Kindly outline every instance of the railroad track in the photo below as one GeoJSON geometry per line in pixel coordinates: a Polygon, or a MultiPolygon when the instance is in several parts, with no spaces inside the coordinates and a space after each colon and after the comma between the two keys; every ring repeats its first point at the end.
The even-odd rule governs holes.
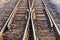
{"type": "Polygon", "coordinates": [[[10,2],[3,5],[3,7],[0,8],[0,32],[6,23],[6,22],[11,14],[17,3],[19,0],[15,0],[15,1],[14,0],[10,0],[10,2]],[[14,1],[14,2],[13,2],[14,1]]]}
{"type": "MultiPolygon", "coordinates": [[[[47,13],[50,10],[46,11],[47,10],[47,8],[45,8],[46,7],[44,4],[42,0],[19,0],[16,2],[16,4],[15,3],[12,3],[12,4],[15,4],[15,5],[12,6],[12,8],[7,8],[7,6],[5,4],[4,9],[5,9],[5,12],[7,12],[7,13],[5,13],[3,12],[3,17],[2,18],[5,23],[4,23],[4,25],[2,26],[3,27],[0,33],[0,40],[59,40],[57,39],[56,32],[54,30],[53,27],[55,27],[55,26],[51,26],[55,24],[53,22],[51,16],[47,13]],[[5,19],[5,15],[6,15],[6,17],[8,16],[8,18],[5,19]],[[7,9],[5,9],[6,7],[7,9]],[[9,14],[8,14],[9,13],[9,14]],[[4,19],[3,18],[4,18],[4,19]]],[[[1,18],[0,18],[1,19],[1,18]]],[[[2,22],[2,21],[1,21],[2,22]]],[[[1,24],[0,25],[1,25],[1,24]]]]}
{"type": "Polygon", "coordinates": [[[52,26],[54,27],[52,27],[56,33],[54,33],[58,35],[56,35],[57,39],[58,40],[60,40],[60,25],[59,27],[60,21],[59,22],[60,17],[59,19],[60,15],[59,17],[59,11],[56,6],[55,4],[51,3],[51,1],[46,0],[42,0],[44,5],[47,12],[50,17],[51,20],[53,24],[52,26]]]}
{"type": "Polygon", "coordinates": [[[48,16],[47,15],[46,11],[45,10],[44,6],[42,2],[42,0],[34,0],[33,8],[31,9],[33,9],[31,13],[31,19],[33,27],[32,25],[34,33],[34,36],[35,40],[56,40],[56,38],[55,33],[53,29],[51,31],[51,25],[49,24],[52,24],[48,21],[50,21],[48,16]]]}
{"type": "Polygon", "coordinates": [[[51,14],[50,15],[52,16],[52,20],[55,20],[53,22],[56,26],[56,28],[60,36],[60,24],[59,26],[60,22],[59,20],[60,18],[60,13],[55,4],[54,4],[47,0],[46,1],[44,0],[44,2],[48,8],[48,10],[49,10],[51,14]],[[50,4],[50,5],[49,6],[49,4],[50,4]],[[54,15],[54,16],[53,17],[53,15],[54,15]]]}
{"type": "MultiPolygon", "coordinates": [[[[24,40],[26,36],[25,37],[26,33],[29,23],[29,18],[30,20],[28,9],[28,5],[27,0],[20,0],[22,1],[19,0],[19,1],[16,6],[11,15],[13,16],[10,16],[9,20],[10,18],[8,25],[7,24],[8,30],[7,31],[3,31],[6,30],[5,27],[3,28],[0,35],[4,35],[0,38],[3,40],[24,40]]],[[[26,38],[26,40],[27,40],[27,39],[26,38]]]]}

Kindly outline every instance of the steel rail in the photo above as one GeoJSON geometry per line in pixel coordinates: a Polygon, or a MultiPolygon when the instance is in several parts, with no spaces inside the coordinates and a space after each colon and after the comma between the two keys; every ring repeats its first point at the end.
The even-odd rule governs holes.
{"type": "Polygon", "coordinates": [[[26,35],[29,24],[30,18],[30,0],[27,0],[28,8],[28,15],[29,13],[28,18],[25,30],[23,37],[23,39],[21,40],[25,40],[26,35]]]}
{"type": "Polygon", "coordinates": [[[26,35],[29,24],[30,18],[30,13],[29,15],[26,26],[25,31],[23,37],[23,39],[21,40],[25,40],[26,35]]]}
{"type": "Polygon", "coordinates": [[[55,26],[56,29],[59,35],[60,35],[60,32],[53,18],[50,13],[50,12],[47,7],[44,1],[42,0],[42,1],[44,4],[45,8],[47,12],[48,15],[49,13],[50,18],[55,26]]]}
{"type": "Polygon", "coordinates": [[[1,36],[4,31],[8,23],[11,18],[12,16],[13,18],[13,16],[16,11],[18,4],[22,1],[20,0],[19,0],[12,12],[4,25],[0,33],[1,36]]]}
{"type": "Polygon", "coordinates": [[[32,5],[30,9],[31,15],[30,13],[31,17],[32,26],[33,32],[34,40],[36,40],[36,37],[34,25],[32,17],[32,13],[34,4],[34,0],[33,0],[32,5]]]}
{"type": "Polygon", "coordinates": [[[31,19],[32,25],[33,32],[34,40],[36,40],[36,35],[34,25],[32,17],[32,13],[31,15],[31,19]]]}

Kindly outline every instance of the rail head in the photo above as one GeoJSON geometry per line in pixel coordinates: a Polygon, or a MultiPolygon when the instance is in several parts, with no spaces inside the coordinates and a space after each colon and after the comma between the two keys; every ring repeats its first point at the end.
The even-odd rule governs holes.
{"type": "Polygon", "coordinates": [[[30,10],[30,12],[32,12],[34,4],[34,0],[32,2],[32,4],[30,10]]]}
{"type": "Polygon", "coordinates": [[[30,0],[27,0],[28,8],[29,12],[28,10],[29,14],[28,12],[28,17],[26,27],[24,32],[23,39],[21,40],[25,40],[26,35],[29,24],[30,18],[30,0]]]}
{"type": "Polygon", "coordinates": [[[29,14],[26,26],[23,37],[23,39],[21,40],[25,40],[26,35],[29,24],[30,18],[30,12],[29,14]]]}
{"type": "Polygon", "coordinates": [[[31,14],[31,18],[32,26],[33,32],[34,40],[36,40],[35,28],[34,25],[32,17],[32,16],[31,14]]]}
{"type": "Polygon", "coordinates": [[[36,40],[35,28],[34,26],[32,14],[33,13],[34,1],[34,0],[32,2],[32,4],[30,10],[31,19],[32,25],[33,32],[34,40],[36,40]]]}

